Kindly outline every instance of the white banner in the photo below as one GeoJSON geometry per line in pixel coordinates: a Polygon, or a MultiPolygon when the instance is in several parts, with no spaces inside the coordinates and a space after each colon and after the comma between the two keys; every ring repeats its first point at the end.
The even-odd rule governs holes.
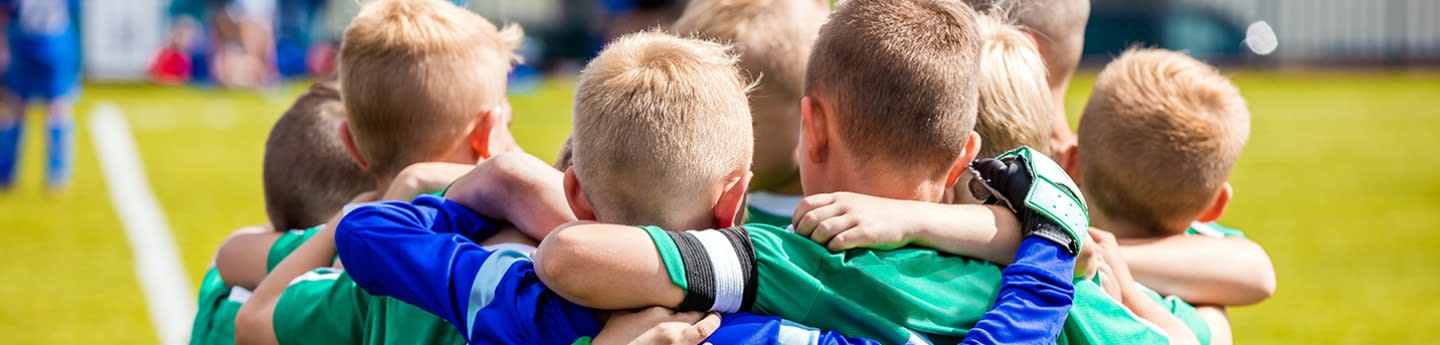
{"type": "Polygon", "coordinates": [[[82,0],[81,30],[84,72],[88,80],[121,81],[144,80],[147,67],[152,58],[164,44],[168,29],[165,14],[167,0],[82,0]]]}

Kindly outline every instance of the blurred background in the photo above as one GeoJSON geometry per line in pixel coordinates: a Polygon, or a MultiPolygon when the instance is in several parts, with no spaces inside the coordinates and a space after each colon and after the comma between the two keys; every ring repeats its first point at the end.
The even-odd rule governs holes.
{"type": "MultiPolygon", "coordinates": [[[[73,21],[84,79],[74,110],[78,124],[74,181],[59,193],[44,188],[42,138],[25,137],[18,182],[0,195],[0,344],[184,343],[194,308],[194,290],[221,240],[235,228],[265,222],[260,185],[260,157],[270,125],[310,81],[332,75],[340,32],[359,7],[353,0],[82,0],[73,21]]],[[[1252,137],[1232,178],[1237,196],[1222,223],[1242,229],[1271,253],[1279,278],[1278,293],[1260,305],[1230,309],[1237,343],[1440,344],[1434,325],[1440,324],[1440,233],[1440,63],[1440,0],[1094,0],[1086,38],[1084,66],[1066,97],[1073,124],[1088,95],[1094,71],[1126,48],[1137,45],[1181,50],[1221,67],[1241,88],[1253,112],[1252,137]]],[[[663,26],[678,16],[684,0],[471,0],[458,3],[496,22],[520,23],[528,36],[522,51],[526,62],[510,77],[516,137],[527,151],[543,158],[553,157],[570,128],[570,103],[577,71],[610,37],[652,26],[663,26]]],[[[43,110],[32,107],[27,125],[39,132],[43,110]]]]}

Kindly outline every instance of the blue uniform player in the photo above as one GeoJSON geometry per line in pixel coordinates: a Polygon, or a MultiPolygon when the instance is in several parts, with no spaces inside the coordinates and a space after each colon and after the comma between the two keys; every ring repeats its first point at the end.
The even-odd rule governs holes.
{"type": "Polygon", "coordinates": [[[5,42],[0,48],[0,67],[4,68],[4,107],[0,109],[0,189],[6,189],[13,183],[18,163],[19,147],[23,134],[24,112],[31,101],[44,102],[47,112],[47,141],[49,152],[47,163],[47,182],[52,189],[61,188],[68,184],[73,166],[74,147],[74,127],[71,104],[78,93],[80,61],[75,19],[79,11],[78,0],[0,0],[0,30],[4,30],[5,42]]]}

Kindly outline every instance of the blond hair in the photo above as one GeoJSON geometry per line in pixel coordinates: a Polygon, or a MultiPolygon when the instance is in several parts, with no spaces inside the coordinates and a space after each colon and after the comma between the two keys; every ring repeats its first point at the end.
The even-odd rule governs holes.
{"type": "Polygon", "coordinates": [[[741,70],[756,81],[756,88],[751,94],[750,106],[755,122],[756,155],[754,165],[757,187],[765,187],[796,173],[798,165],[795,161],[794,152],[800,130],[800,101],[803,96],[804,76],[811,49],[828,10],[824,2],[808,0],[695,0],[690,2],[682,16],[674,25],[675,31],[682,35],[694,35],[704,39],[731,44],[739,54],[741,70]]]}
{"type": "Polygon", "coordinates": [[[943,174],[961,154],[968,135],[973,130],[977,106],[980,38],[975,26],[977,14],[967,6],[955,0],[849,0],[841,3],[822,28],[812,53],[806,76],[806,94],[823,93],[832,104],[837,129],[846,146],[862,159],[878,158],[894,166],[923,166],[943,174]]]}
{"type": "Polygon", "coordinates": [[[1101,72],[1080,121],[1079,133],[1081,178],[1092,209],[1114,219],[1147,228],[1173,232],[1180,231],[1212,203],[1226,181],[1247,140],[1249,132],[1249,111],[1237,88],[1215,68],[1181,53],[1157,49],[1133,49],[1122,54],[1101,72]]]}
{"type": "Polygon", "coordinates": [[[1034,34],[1039,46],[1039,51],[1048,71],[1048,84],[1052,89],[1065,86],[1077,68],[1081,58],[1084,42],[1084,36],[1090,13],[1090,0],[965,0],[979,11],[1002,11],[1010,13],[1017,17],[1024,30],[1034,34]]]}
{"type": "Polygon", "coordinates": [[[503,101],[507,74],[517,57],[514,52],[522,35],[518,27],[510,26],[500,29],[478,15],[441,0],[380,0],[366,5],[345,31],[340,53],[339,76],[352,134],[372,173],[385,177],[392,176],[408,165],[440,156],[458,147],[479,113],[499,106],[503,101]]]}
{"type": "Polygon", "coordinates": [[[576,94],[571,146],[573,170],[601,221],[657,225],[676,224],[692,220],[699,211],[712,209],[714,201],[698,196],[707,195],[730,175],[749,169],[753,147],[751,120],[746,97],[748,86],[738,71],[736,56],[724,45],[712,42],[680,38],[656,32],[644,32],[624,36],[611,43],[582,71],[576,94]]]}
{"type": "Polygon", "coordinates": [[[279,230],[306,228],[323,223],[339,211],[344,204],[360,193],[374,188],[375,179],[353,161],[345,150],[337,131],[346,116],[339,92],[334,82],[321,81],[316,83],[296,99],[294,103],[275,123],[268,135],[262,162],[262,184],[267,215],[274,229],[279,230]]]}
{"type": "Polygon", "coordinates": [[[1045,67],[1034,42],[1023,33],[1018,26],[1007,23],[1003,19],[1006,15],[1003,11],[981,16],[978,27],[982,40],[978,112],[975,130],[983,138],[979,156],[992,157],[1021,146],[1028,146],[1047,154],[1052,154],[1050,138],[1053,130],[1051,117],[1055,110],[1047,84],[1045,67]]]}

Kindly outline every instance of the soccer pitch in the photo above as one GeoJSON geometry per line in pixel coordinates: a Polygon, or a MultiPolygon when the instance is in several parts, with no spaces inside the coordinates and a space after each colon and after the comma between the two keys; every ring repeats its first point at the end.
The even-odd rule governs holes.
{"type": "MultiPolygon", "coordinates": [[[[1440,182],[1440,74],[1302,74],[1239,72],[1233,76],[1251,105],[1253,126],[1250,142],[1231,180],[1237,196],[1222,222],[1241,229],[1269,250],[1279,277],[1279,292],[1261,305],[1231,309],[1237,344],[1337,343],[1346,344],[1437,343],[1440,335],[1430,328],[1437,323],[1440,251],[1440,182]]],[[[79,124],[74,186],[62,194],[45,193],[42,180],[43,145],[39,111],[31,111],[21,175],[16,187],[0,196],[0,332],[6,344],[158,343],[136,273],[135,248],[131,248],[109,196],[88,127],[95,108],[113,104],[128,121],[145,174],[172,233],[191,289],[201,279],[219,242],[234,228],[265,222],[260,186],[260,162],[267,129],[304,85],[290,85],[276,94],[157,86],[88,84],[76,108],[79,124]]],[[[527,151],[549,161],[570,129],[569,112],[573,79],[549,80],[534,92],[510,97],[516,113],[513,131],[527,151]]],[[[1067,100],[1073,118],[1078,115],[1094,75],[1079,76],[1067,100]]]]}

